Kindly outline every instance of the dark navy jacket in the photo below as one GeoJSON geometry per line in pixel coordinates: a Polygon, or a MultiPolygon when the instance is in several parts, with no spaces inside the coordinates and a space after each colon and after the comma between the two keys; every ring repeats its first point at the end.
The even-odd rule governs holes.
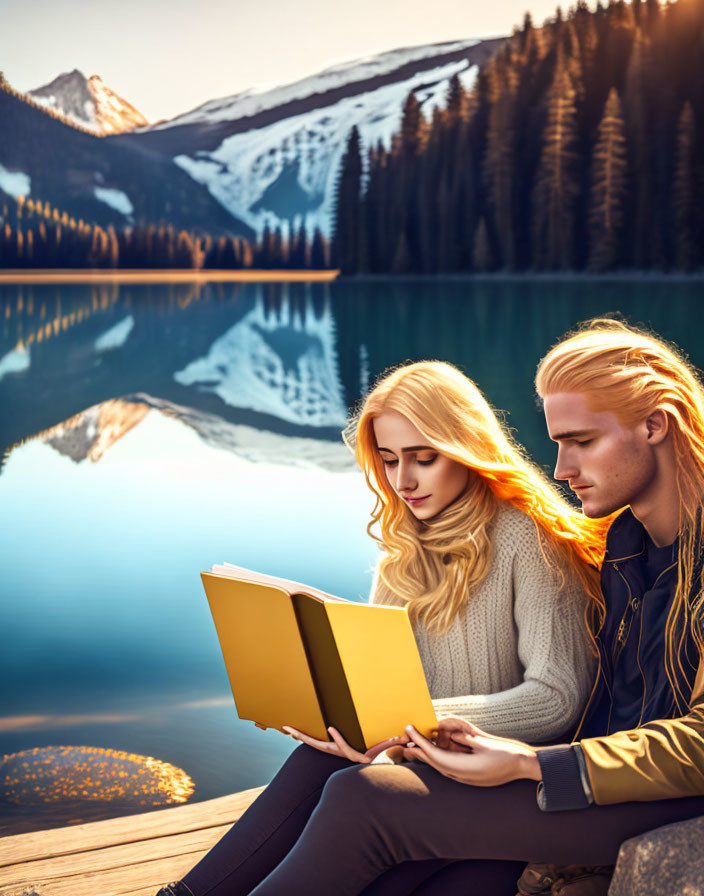
{"type": "MultiPolygon", "coordinates": [[[[666,672],[666,624],[678,581],[677,541],[667,548],[656,548],[639,520],[627,509],[617,517],[609,530],[601,580],[606,609],[605,621],[597,637],[600,659],[598,676],[577,735],[583,743],[598,743],[599,737],[621,731],[632,731],[649,722],[676,718],[687,713],[695,682],[698,654],[691,633],[687,632],[682,658],[684,671],[676,677],[682,697],[676,698],[666,672]]],[[[547,811],[583,808],[595,800],[581,744],[540,749],[537,754],[543,776],[537,797],[540,807],[547,811]]],[[[662,798],[662,781],[652,782],[653,775],[646,769],[643,773],[636,769],[633,799],[662,798]],[[655,796],[636,795],[647,778],[655,796]]],[[[622,769],[609,767],[614,780],[634,770],[635,760],[625,757],[622,769]]],[[[685,767],[690,758],[677,755],[674,766],[681,760],[685,767]]],[[[670,788],[666,795],[682,795],[677,788],[670,788]]],[[[689,784],[679,787],[689,794],[689,784]]],[[[643,747],[630,745],[636,752],[643,747]]]]}
{"type": "Polygon", "coordinates": [[[633,729],[651,720],[671,718],[685,708],[693,687],[698,654],[693,642],[686,645],[685,675],[679,675],[679,683],[685,702],[678,706],[665,667],[666,644],[665,629],[678,578],[677,544],[658,549],[628,508],[613,523],[607,537],[607,549],[601,576],[602,590],[606,603],[606,619],[597,639],[600,655],[600,673],[579,733],[580,738],[599,736],[616,731],[633,729]]]}

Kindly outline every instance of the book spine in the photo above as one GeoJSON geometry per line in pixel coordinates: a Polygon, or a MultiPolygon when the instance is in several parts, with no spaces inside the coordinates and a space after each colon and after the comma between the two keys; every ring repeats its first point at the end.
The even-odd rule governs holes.
{"type": "Polygon", "coordinates": [[[349,744],[362,753],[366,748],[361,727],[324,604],[304,594],[294,594],[292,600],[302,641],[308,660],[314,684],[326,726],[334,726],[349,744]]]}

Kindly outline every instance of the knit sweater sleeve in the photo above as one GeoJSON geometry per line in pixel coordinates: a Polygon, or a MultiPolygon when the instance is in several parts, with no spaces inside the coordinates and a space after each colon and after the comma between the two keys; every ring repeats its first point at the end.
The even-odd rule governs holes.
{"type": "MultiPolygon", "coordinates": [[[[533,743],[552,742],[574,728],[588,695],[593,666],[588,647],[583,618],[583,598],[578,588],[568,580],[562,588],[557,573],[549,568],[543,556],[533,520],[523,519],[531,528],[527,533],[525,525],[512,545],[513,557],[510,565],[513,593],[513,615],[517,633],[518,658],[523,669],[523,680],[514,687],[493,693],[449,697],[433,701],[438,717],[457,716],[466,718],[487,731],[533,743]]],[[[505,540],[502,545],[496,544],[497,551],[506,549],[505,540]]],[[[506,537],[499,532],[496,539],[506,537]]]]}

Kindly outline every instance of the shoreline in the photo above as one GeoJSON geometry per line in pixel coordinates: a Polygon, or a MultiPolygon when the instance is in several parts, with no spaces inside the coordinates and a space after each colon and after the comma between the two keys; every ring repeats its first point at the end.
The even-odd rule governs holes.
{"type": "Polygon", "coordinates": [[[92,283],[112,283],[145,284],[165,282],[171,283],[246,282],[331,282],[339,276],[339,270],[280,270],[244,269],[233,270],[157,269],[84,269],[9,269],[0,271],[0,284],[24,283],[28,284],[57,283],[71,284],[92,283]]]}
{"type": "Polygon", "coordinates": [[[641,270],[592,273],[583,271],[450,273],[418,274],[344,274],[338,269],[309,270],[301,269],[241,269],[231,270],[153,269],[0,269],[0,285],[17,283],[38,284],[124,283],[128,284],[177,283],[319,282],[370,283],[401,284],[409,282],[433,283],[456,282],[516,283],[525,282],[586,282],[642,282],[647,283],[670,282],[704,282],[704,271],[686,272],[645,271],[641,270]]]}
{"type": "Polygon", "coordinates": [[[338,280],[348,283],[367,283],[380,282],[387,283],[424,282],[430,283],[445,282],[486,282],[490,283],[551,282],[674,282],[704,282],[704,271],[690,272],[678,271],[674,272],[634,270],[597,273],[580,271],[520,272],[446,273],[424,274],[340,274],[338,280]]]}

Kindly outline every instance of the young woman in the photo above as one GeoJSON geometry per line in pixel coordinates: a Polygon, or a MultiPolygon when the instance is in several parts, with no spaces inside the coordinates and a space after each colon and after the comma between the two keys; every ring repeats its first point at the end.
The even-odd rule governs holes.
{"type": "MultiPolygon", "coordinates": [[[[372,590],[372,603],[407,605],[438,717],[459,716],[494,734],[539,743],[551,742],[573,727],[587,697],[592,667],[583,610],[598,588],[597,559],[603,556],[604,523],[590,520],[573,510],[512,440],[476,386],[453,366],[439,362],[422,362],[400,367],[380,381],[345,434],[377,500],[369,528],[383,552],[372,590]]],[[[306,745],[295,751],[260,798],[185,879],[160,891],[160,896],[230,896],[251,892],[279,863],[295,843],[330,776],[354,763],[368,763],[394,743],[386,740],[361,755],[346,744],[333,728],[329,743],[287,729],[306,745]]],[[[414,884],[388,882],[406,893],[435,869],[426,866],[416,881],[413,867],[392,872],[398,881],[410,874],[414,884]]],[[[516,879],[522,867],[503,864],[495,872],[516,879]]],[[[485,887],[491,890],[493,867],[487,863],[485,887]]]]}

